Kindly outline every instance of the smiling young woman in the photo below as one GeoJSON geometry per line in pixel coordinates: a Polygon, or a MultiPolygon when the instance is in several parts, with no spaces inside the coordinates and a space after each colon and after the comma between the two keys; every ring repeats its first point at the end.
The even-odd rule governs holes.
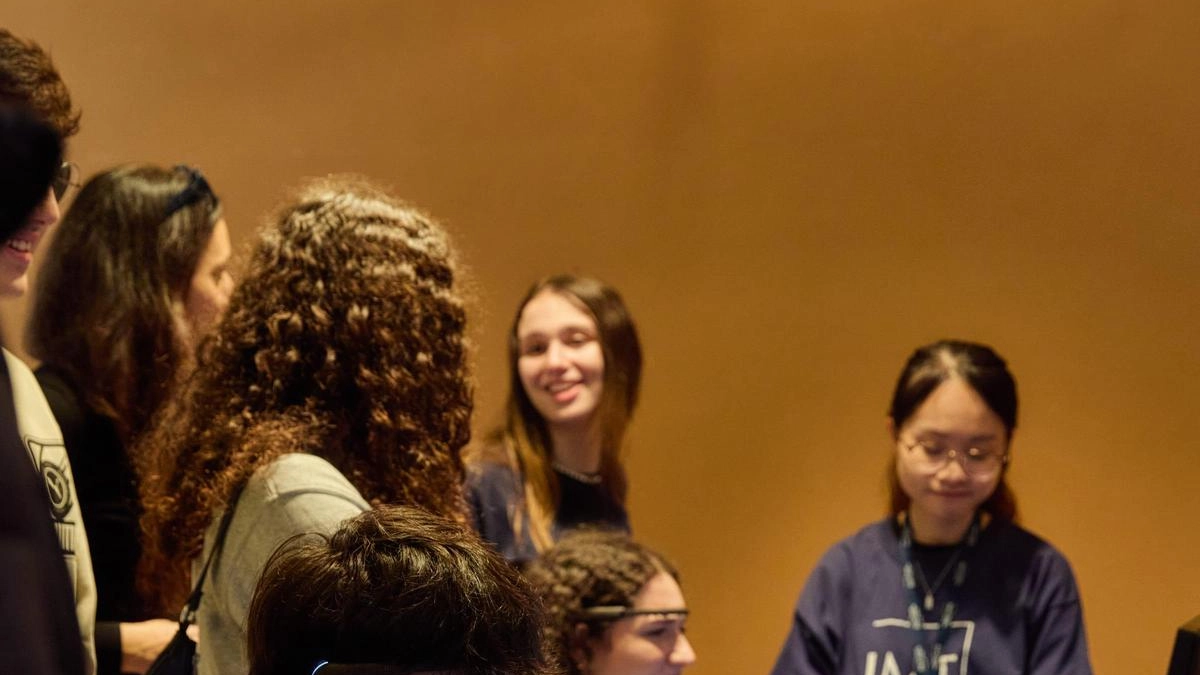
{"type": "Polygon", "coordinates": [[[1049,544],[1015,524],[1016,505],[1005,479],[1017,417],[1016,383],[1002,358],[983,344],[946,340],[917,349],[899,376],[886,424],[893,449],[889,466],[890,515],[831,548],[817,565],[797,602],[793,626],[772,675],[874,675],[886,673],[1019,673],[1023,675],[1091,675],[1078,591],[1067,560],[1049,544]]]}
{"type": "Polygon", "coordinates": [[[595,279],[562,275],[543,279],[532,286],[520,304],[509,335],[510,392],[505,426],[488,437],[483,445],[473,448],[468,458],[467,493],[476,527],[485,540],[492,542],[509,561],[523,562],[549,547],[564,532],[583,523],[602,523],[628,531],[629,523],[625,507],[626,477],[619,455],[637,398],[641,369],[641,350],[633,320],[616,290],[595,279]]]}

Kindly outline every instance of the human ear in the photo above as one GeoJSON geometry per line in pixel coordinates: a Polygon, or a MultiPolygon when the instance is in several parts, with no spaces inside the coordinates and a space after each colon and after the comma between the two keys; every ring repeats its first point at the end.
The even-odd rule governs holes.
{"type": "Polygon", "coordinates": [[[591,659],[591,649],[589,643],[590,636],[587,625],[583,623],[576,623],[571,633],[569,644],[569,658],[579,672],[585,674],[588,670],[588,665],[591,659]]]}

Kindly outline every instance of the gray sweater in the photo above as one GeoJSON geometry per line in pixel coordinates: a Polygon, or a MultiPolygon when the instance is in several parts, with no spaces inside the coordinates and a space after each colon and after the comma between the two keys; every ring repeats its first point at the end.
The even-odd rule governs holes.
{"type": "MultiPolygon", "coordinates": [[[[330,535],[342,521],[370,509],[369,505],[343,475],[324,459],[309,454],[288,454],[280,457],[253,475],[241,496],[227,534],[223,550],[211,567],[198,614],[199,635],[198,654],[198,675],[240,675],[248,672],[246,649],[246,623],[252,594],[266,562],[281,543],[293,535],[314,532],[330,535]]],[[[192,575],[196,577],[213,544],[221,513],[215,513],[206,534],[202,556],[193,564],[192,575]]]]}

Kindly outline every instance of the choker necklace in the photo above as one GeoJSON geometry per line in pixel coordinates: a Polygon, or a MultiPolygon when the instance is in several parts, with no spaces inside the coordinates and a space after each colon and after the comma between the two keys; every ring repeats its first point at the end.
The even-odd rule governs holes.
{"type": "Polygon", "coordinates": [[[599,472],[593,473],[587,473],[576,471],[565,466],[555,459],[552,463],[552,468],[556,471],[565,475],[579,482],[590,485],[600,485],[603,481],[603,477],[599,472]]]}

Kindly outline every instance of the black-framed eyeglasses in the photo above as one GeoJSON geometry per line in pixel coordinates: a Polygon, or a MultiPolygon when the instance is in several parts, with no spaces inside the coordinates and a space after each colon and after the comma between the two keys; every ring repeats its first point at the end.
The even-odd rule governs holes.
{"type": "Polygon", "coordinates": [[[52,179],[51,186],[52,191],[55,197],[56,201],[61,202],[70,188],[79,186],[78,177],[78,167],[73,163],[64,160],[52,179]]]}
{"type": "Polygon", "coordinates": [[[674,619],[687,619],[690,610],[686,608],[635,608],[616,605],[610,606],[596,606],[583,609],[579,615],[579,620],[590,621],[617,621],[636,616],[656,616],[674,619]]]}
{"type": "Polygon", "coordinates": [[[186,173],[189,179],[188,184],[178,193],[169,200],[164,219],[169,218],[177,212],[182,209],[204,199],[210,199],[215,207],[219,200],[213,192],[208,182],[199,170],[186,165],[176,165],[173,170],[186,173]]]}

